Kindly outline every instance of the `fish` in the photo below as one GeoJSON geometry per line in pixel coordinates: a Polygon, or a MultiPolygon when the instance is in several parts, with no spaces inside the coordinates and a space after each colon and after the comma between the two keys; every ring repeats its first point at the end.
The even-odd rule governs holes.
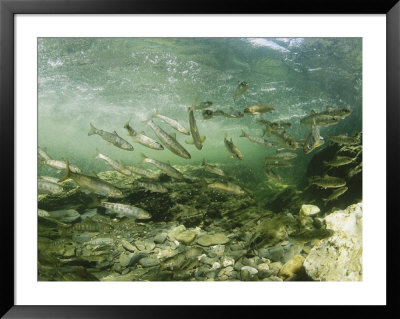
{"type": "Polygon", "coordinates": [[[339,188],[333,191],[331,195],[330,195],[326,198],[322,198],[322,199],[325,203],[329,201],[331,201],[337,199],[337,198],[348,190],[348,187],[344,186],[344,187],[339,188]]]}
{"type": "Polygon", "coordinates": [[[43,217],[50,217],[50,214],[48,213],[49,212],[41,209],[38,209],[38,216],[43,217]]]}
{"type": "Polygon", "coordinates": [[[330,115],[322,115],[313,111],[312,110],[311,114],[301,119],[300,122],[302,125],[306,125],[313,126],[311,125],[322,126],[328,126],[337,124],[340,120],[338,118],[330,115]]]}
{"type": "Polygon", "coordinates": [[[41,194],[58,194],[62,193],[64,189],[63,188],[62,186],[52,182],[44,180],[39,179],[38,182],[38,193],[41,194]]]}
{"type": "Polygon", "coordinates": [[[187,139],[186,143],[191,144],[193,143],[199,151],[200,150],[202,149],[202,144],[205,140],[206,138],[205,136],[201,137],[200,136],[197,126],[194,116],[193,108],[190,108],[189,111],[189,118],[190,130],[192,137],[192,141],[188,140],[187,139]]]}
{"type": "Polygon", "coordinates": [[[122,164],[112,159],[105,155],[100,153],[98,149],[96,149],[97,153],[98,153],[95,157],[95,158],[104,160],[106,162],[115,170],[122,174],[129,176],[132,175],[132,172],[126,167],[122,164]]]}
{"type": "Polygon", "coordinates": [[[59,181],[59,179],[54,177],[48,176],[38,176],[38,179],[48,181],[54,183],[56,183],[56,185],[59,181]]]}
{"type": "Polygon", "coordinates": [[[273,142],[268,141],[261,137],[256,136],[252,136],[248,135],[242,128],[242,135],[241,133],[240,137],[245,137],[252,142],[258,144],[268,147],[270,147],[277,146],[272,143],[273,142]]]}
{"type": "Polygon", "coordinates": [[[221,169],[216,166],[209,164],[205,162],[205,159],[204,158],[201,165],[207,170],[207,171],[215,174],[221,176],[225,176],[225,172],[221,169]]]}
{"type": "Polygon", "coordinates": [[[244,82],[238,82],[238,84],[234,92],[233,97],[234,102],[236,101],[237,97],[245,93],[248,88],[248,83],[243,81],[244,82]]]}
{"type": "Polygon", "coordinates": [[[157,111],[156,109],[156,114],[154,114],[151,118],[157,117],[158,118],[159,118],[169,125],[169,126],[173,128],[179,132],[184,134],[186,135],[190,135],[190,132],[178,122],[177,121],[166,116],[160,114],[158,109],[157,111]]]}
{"type": "Polygon", "coordinates": [[[136,181],[136,185],[142,188],[144,188],[152,192],[164,193],[168,192],[168,189],[162,185],[161,184],[157,184],[145,182],[136,181]]]}
{"type": "Polygon", "coordinates": [[[224,183],[219,182],[215,182],[215,183],[208,184],[207,187],[219,191],[236,194],[236,195],[240,195],[245,194],[245,191],[239,186],[230,182],[224,183]]]}
{"type": "Polygon", "coordinates": [[[193,106],[193,110],[200,110],[204,109],[213,105],[213,102],[209,101],[204,101],[206,102],[201,102],[193,106]]]}
{"type": "Polygon", "coordinates": [[[244,116],[245,115],[241,112],[240,111],[232,113],[227,113],[221,110],[212,111],[207,109],[202,112],[203,119],[211,119],[212,117],[219,116],[224,116],[228,118],[240,118],[244,116]]]}
{"type": "Polygon", "coordinates": [[[268,159],[264,161],[264,166],[268,166],[281,167],[293,167],[293,163],[289,162],[290,161],[280,160],[268,160],[268,159]]]}
{"type": "Polygon", "coordinates": [[[346,156],[336,156],[334,159],[328,162],[327,161],[323,161],[323,163],[327,166],[337,167],[341,166],[346,165],[354,161],[357,158],[354,158],[346,156]]]}
{"type": "Polygon", "coordinates": [[[70,169],[68,161],[67,160],[66,167],[66,172],[64,177],[60,179],[60,183],[61,182],[70,178],[74,180],[82,189],[84,191],[91,193],[97,194],[102,196],[118,198],[124,197],[122,191],[113,185],[101,179],[96,176],[90,176],[78,173],[73,173],[70,169]]]}
{"type": "Polygon", "coordinates": [[[249,106],[244,109],[244,113],[257,115],[260,114],[268,112],[273,112],[271,111],[275,110],[275,107],[271,105],[263,105],[260,103],[261,104],[249,106]]]}
{"type": "Polygon", "coordinates": [[[145,123],[151,127],[157,136],[161,141],[163,145],[164,145],[173,153],[177,155],[186,159],[190,159],[191,155],[189,153],[182,145],[177,142],[176,138],[173,137],[163,130],[158,126],[150,119],[145,123]]]}
{"type": "Polygon", "coordinates": [[[313,124],[312,129],[303,146],[303,150],[305,154],[308,154],[318,147],[324,144],[324,140],[323,137],[320,136],[320,133],[318,128],[315,124],[314,126],[313,124]]]}
{"type": "Polygon", "coordinates": [[[162,150],[164,149],[163,145],[152,139],[144,134],[144,132],[138,133],[129,125],[129,121],[123,126],[128,130],[128,134],[133,138],[134,142],[136,142],[142,144],[142,145],[152,149],[158,150],[162,150]]]}
{"type": "Polygon", "coordinates": [[[101,237],[90,240],[84,244],[90,245],[94,245],[96,246],[101,245],[109,245],[113,244],[114,240],[111,238],[99,238],[101,237]]]}
{"type": "Polygon", "coordinates": [[[338,177],[330,176],[326,173],[323,177],[317,176],[311,176],[309,180],[311,185],[316,185],[320,187],[325,189],[328,188],[337,188],[342,187],[346,185],[346,181],[343,179],[338,177]]]}
{"type": "Polygon", "coordinates": [[[140,219],[149,219],[151,218],[151,214],[143,209],[141,208],[130,205],[125,204],[108,202],[102,201],[100,204],[101,206],[106,208],[120,216],[133,217],[131,218],[140,219]]]}
{"type": "Polygon", "coordinates": [[[38,148],[38,152],[39,156],[43,159],[41,160],[50,160],[50,156],[43,150],[39,147],[38,148]]]}
{"type": "Polygon", "coordinates": [[[147,156],[142,153],[141,155],[142,157],[142,163],[149,163],[155,166],[168,175],[176,179],[184,179],[184,178],[183,174],[171,166],[169,162],[167,163],[161,162],[154,159],[148,158],[147,156]]]}
{"type": "Polygon", "coordinates": [[[132,173],[151,179],[158,179],[159,176],[151,171],[149,170],[144,169],[139,167],[131,166],[126,165],[125,167],[131,171],[132,173]]]}
{"type": "Polygon", "coordinates": [[[128,142],[119,136],[116,131],[112,133],[104,131],[105,130],[100,130],[94,127],[92,123],[90,123],[90,129],[88,133],[88,137],[95,134],[99,135],[102,139],[120,148],[125,150],[132,151],[134,150],[133,146],[128,142]]]}
{"type": "Polygon", "coordinates": [[[327,140],[338,144],[346,145],[350,145],[359,144],[360,142],[360,136],[354,137],[347,136],[347,134],[341,134],[343,135],[333,136],[327,137],[327,140]]]}
{"type": "Polygon", "coordinates": [[[237,159],[242,160],[243,158],[243,156],[238,148],[233,143],[231,138],[230,141],[226,139],[226,137],[225,136],[224,141],[225,145],[227,150],[232,154],[227,157],[232,158],[236,157],[237,159]]]}
{"type": "Polygon", "coordinates": [[[290,149],[296,150],[298,148],[298,144],[296,140],[285,131],[281,132],[280,132],[273,130],[272,129],[271,133],[276,139],[278,144],[282,146],[286,147],[290,149]]]}
{"type": "Polygon", "coordinates": [[[328,106],[325,111],[319,112],[320,115],[328,115],[343,119],[350,115],[352,111],[348,108],[345,107],[341,108],[336,108],[330,107],[328,106]]]}
{"type": "Polygon", "coordinates": [[[286,152],[277,150],[275,155],[270,156],[266,156],[265,159],[270,160],[284,161],[296,158],[297,156],[297,154],[292,152],[286,152]]]}
{"type": "Polygon", "coordinates": [[[266,169],[265,172],[265,174],[267,177],[275,182],[282,182],[283,180],[284,179],[272,170],[270,169],[266,169]]]}

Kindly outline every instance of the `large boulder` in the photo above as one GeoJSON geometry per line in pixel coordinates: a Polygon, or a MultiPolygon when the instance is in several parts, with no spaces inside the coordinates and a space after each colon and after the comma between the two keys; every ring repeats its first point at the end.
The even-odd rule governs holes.
{"type": "Polygon", "coordinates": [[[321,240],[317,245],[312,248],[303,265],[307,273],[313,280],[320,281],[358,281],[362,280],[362,203],[351,205],[344,210],[335,211],[325,217],[326,227],[334,231],[333,236],[321,240]]]}

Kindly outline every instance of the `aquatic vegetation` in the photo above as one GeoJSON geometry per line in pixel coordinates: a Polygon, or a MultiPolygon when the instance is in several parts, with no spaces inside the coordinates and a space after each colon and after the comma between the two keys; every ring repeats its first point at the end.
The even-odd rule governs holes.
{"type": "MultiPolygon", "coordinates": [[[[315,272],[321,262],[316,253],[343,240],[339,231],[347,225],[333,225],[332,215],[362,201],[361,66],[361,39],[239,39],[190,39],[124,38],[72,39],[44,38],[38,41],[39,116],[38,179],[38,280],[75,281],[272,281],[329,280],[331,275],[318,276],[315,272]],[[135,143],[135,148],[116,131],[126,129],[126,137],[135,143]]],[[[360,252],[349,251],[354,271],[353,279],[358,281],[360,252]]]]}

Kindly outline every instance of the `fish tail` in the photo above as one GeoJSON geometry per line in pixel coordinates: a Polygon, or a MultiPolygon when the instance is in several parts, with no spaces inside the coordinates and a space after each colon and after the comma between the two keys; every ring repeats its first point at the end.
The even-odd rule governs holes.
{"type": "Polygon", "coordinates": [[[96,148],[96,156],[95,154],[94,158],[99,158],[100,152],[98,148],[96,148]]]}
{"type": "Polygon", "coordinates": [[[45,160],[49,160],[51,159],[49,155],[47,153],[47,149],[46,147],[42,149],[41,150],[42,154],[41,155],[45,160]]]}
{"type": "Polygon", "coordinates": [[[247,135],[243,129],[242,130],[242,135],[241,133],[240,137],[246,137],[247,135]]]}
{"type": "Polygon", "coordinates": [[[70,162],[66,161],[66,172],[64,176],[65,177],[63,177],[58,181],[61,182],[62,182],[66,180],[70,177],[70,170],[69,163],[70,162]]]}
{"type": "Polygon", "coordinates": [[[97,129],[94,127],[92,123],[90,123],[90,129],[88,133],[88,136],[96,134],[97,133],[95,133],[97,129]]]}
{"type": "Polygon", "coordinates": [[[124,128],[129,129],[130,125],[129,124],[130,120],[128,120],[124,126],[124,128]]]}
{"type": "Polygon", "coordinates": [[[156,110],[155,114],[151,115],[150,119],[154,119],[153,118],[158,116],[159,115],[160,115],[159,109],[156,109],[156,110]]]}

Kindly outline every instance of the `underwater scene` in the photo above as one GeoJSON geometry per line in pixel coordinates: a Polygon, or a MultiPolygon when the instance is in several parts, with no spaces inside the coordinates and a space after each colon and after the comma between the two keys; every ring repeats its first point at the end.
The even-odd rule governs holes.
{"type": "Polygon", "coordinates": [[[38,281],[362,281],[362,38],[38,38],[38,281]]]}

